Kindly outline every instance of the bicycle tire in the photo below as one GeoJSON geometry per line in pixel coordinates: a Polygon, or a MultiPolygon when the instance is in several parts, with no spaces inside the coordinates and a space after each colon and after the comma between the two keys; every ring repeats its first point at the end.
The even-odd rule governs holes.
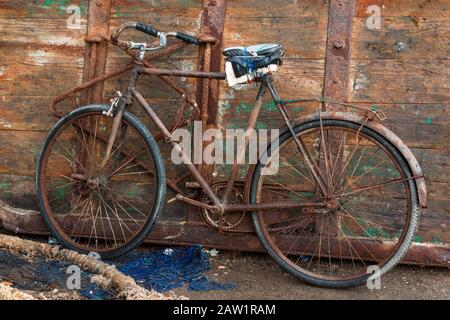
{"type": "MultiPolygon", "coordinates": [[[[399,164],[403,172],[407,177],[412,206],[411,206],[409,223],[407,228],[406,235],[394,254],[380,267],[379,276],[383,275],[399,263],[409,249],[418,226],[420,214],[417,191],[412,174],[407,162],[401,154],[391,142],[380,134],[368,128],[363,126],[360,131],[368,135],[383,145],[399,164]]],[[[366,284],[370,274],[365,275],[358,278],[332,281],[320,279],[305,273],[295,268],[287,262],[286,258],[280,255],[272,240],[266,236],[263,230],[264,226],[261,221],[258,211],[253,211],[252,217],[256,232],[263,246],[278,265],[291,274],[308,284],[319,287],[330,288],[349,288],[359,286],[366,284]]],[[[261,174],[264,165],[260,160],[256,166],[251,181],[249,196],[249,204],[257,204],[257,191],[261,174]]],[[[327,119],[322,121],[324,126],[335,126],[357,130],[362,126],[356,123],[344,120],[339,120],[327,119]]],[[[320,120],[315,120],[305,123],[299,124],[293,128],[295,133],[299,134],[304,131],[312,128],[316,128],[320,126],[320,120]]],[[[287,129],[278,136],[278,147],[293,137],[287,129]]],[[[270,145],[264,154],[270,156],[270,145]]]]}
{"type": "MultiPolygon", "coordinates": [[[[154,198],[154,204],[152,208],[152,212],[149,214],[144,226],[140,230],[131,240],[119,247],[100,253],[102,259],[110,259],[123,255],[141,244],[151,231],[157,220],[163,208],[163,201],[166,193],[165,172],[164,163],[158,146],[152,135],[142,122],[135,116],[129,112],[125,111],[123,115],[123,119],[136,130],[145,142],[152,157],[155,169],[155,178],[157,182],[154,198]]],[[[92,114],[96,114],[100,115],[109,110],[109,106],[105,105],[88,105],[75,110],[60,119],[50,131],[41,149],[37,164],[36,179],[36,193],[39,207],[46,225],[53,236],[65,247],[86,254],[90,252],[66,240],[64,236],[58,231],[58,227],[45,206],[42,189],[43,169],[44,156],[51,144],[52,140],[59,131],[63,129],[66,123],[70,123],[73,119],[92,114]]]]}

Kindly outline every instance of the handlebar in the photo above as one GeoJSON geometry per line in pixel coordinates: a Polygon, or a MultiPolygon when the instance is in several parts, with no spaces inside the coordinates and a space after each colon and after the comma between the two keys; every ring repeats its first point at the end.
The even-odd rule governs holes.
{"type": "Polygon", "coordinates": [[[202,41],[201,39],[180,32],[176,32],[164,33],[147,24],[138,22],[129,22],[121,25],[114,30],[111,36],[111,41],[114,45],[119,43],[118,39],[122,32],[128,29],[132,28],[145,33],[154,37],[159,37],[159,38],[163,37],[172,36],[178,39],[187,43],[192,44],[198,45],[202,42],[213,42],[211,38],[202,41]]]}
{"type": "Polygon", "coordinates": [[[136,23],[135,28],[137,30],[145,33],[154,37],[158,37],[160,33],[161,32],[157,30],[151,26],[143,23],[136,23]]]}

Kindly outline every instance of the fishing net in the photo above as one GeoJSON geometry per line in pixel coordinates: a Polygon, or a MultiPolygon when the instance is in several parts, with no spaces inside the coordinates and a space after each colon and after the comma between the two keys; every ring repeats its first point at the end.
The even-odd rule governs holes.
{"type": "Polygon", "coordinates": [[[232,283],[219,283],[214,281],[210,281],[206,275],[210,268],[209,256],[200,245],[195,245],[185,248],[172,248],[150,252],[134,252],[114,262],[119,270],[135,279],[140,284],[146,288],[152,288],[159,292],[165,292],[187,285],[189,290],[198,291],[223,290],[235,289],[236,285],[232,283]]]}
{"type": "Polygon", "coordinates": [[[65,284],[57,281],[66,281],[67,277],[66,271],[68,265],[77,265],[86,272],[82,274],[82,282],[85,286],[80,294],[86,298],[95,299],[108,298],[109,292],[113,292],[114,298],[123,299],[142,300],[152,299],[157,300],[184,299],[184,297],[179,297],[172,293],[162,294],[155,291],[146,289],[136,284],[135,280],[119,271],[116,267],[89,256],[48,244],[34,241],[21,239],[16,237],[0,234],[0,243],[1,263],[6,261],[8,269],[4,274],[10,274],[14,270],[24,281],[17,287],[11,287],[0,281],[0,299],[23,299],[32,298],[45,299],[44,295],[33,295],[20,290],[35,289],[41,285],[48,287],[50,278],[54,286],[61,286],[65,284]]]}
{"type": "Polygon", "coordinates": [[[32,257],[20,254],[15,254],[4,251],[0,251],[0,282],[12,285],[17,289],[24,291],[41,293],[41,296],[50,295],[56,298],[60,297],[85,299],[94,300],[105,300],[114,298],[114,292],[109,290],[110,286],[96,284],[96,281],[91,281],[92,274],[80,269],[80,286],[76,293],[67,288],[67,283],[71,272],[67,272],[72,264],[66,261],[46,259],[40,256],[36,256],[32,257]]]}

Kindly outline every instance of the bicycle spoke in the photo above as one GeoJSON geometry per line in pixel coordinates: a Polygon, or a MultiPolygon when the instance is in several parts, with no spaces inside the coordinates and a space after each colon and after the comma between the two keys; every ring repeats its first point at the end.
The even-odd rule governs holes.
{"type": "Polygon", "coordinates": [[[294,163],[290,154],[298,154],[298,150],[291,143],[292,138],[280,144],[278,152],[282,161],[276,174],[259,176],[257,196],[257,203],[270,203],[276,201],[284,201],[293,196],[300,201],[310,200],[326,203],[326,207],[310,208],[303,210],[283,209],[259,211],[257,217],[263,231],[260,235],[267,241],[268,248],[272,248],[271,253],[279,257],[279,263],[299,274],[303,273],[315,279],[335,281],[351,281],[355,279],[366,280],[368,261],[375,261],[379,264],[387,263],[399,248],[403,240],[401,235],[408,226],[408,218],[411,199],[408,195],[408,175],[403,175],[397,160],[386,147],[373,137],[367,134],[364,124],[352,125],[351,129],[339,130],[332,126],[338,122],[319,119],[314,127],[300,132],[306,147],[318,161],[327,179],[328,194],[320,194],[317,181],[309,179],[301,172],[303,165],[294,163]],[[389,245],[381,251],[377,245],[380,240],[389,245]]]}
{"type": "Polygon", "coordinates": [[[345,193],[341,195],[334,195],[337,196],[341,196],[339,197],[351,195],[356,193],[360,194],[359,193],[369,190],[382,187],[388,185],[406,181],[411,179],[413,178],[401,178],[399,179],[395,179],[391,180],[381,183],[370,186],[362,187],[355,189],[351,192],[345,193]]]}
{"type": "Polygon", "coordinates": [[[114,120],[101,114],[104,110],[99,108],[99,112],[81,111],[78,116],[69,116],[66,121],[51,138],[51,143],[47,143],[40,169],[44,177],[38,186],[42,191],[42,200],[46,208],[45,212],[58,231],[58,235],[77,249],[108,254],[123,246],[132,246],[133,239],[137,237],[154,211],[155,193],[159,186],[158,176],[154,175],[154,155],[149,148],[146,133],[123,118],[117,138],[111,150],[110,157],[107,162],[108,167],[102,167],[102,163],[114,120]]]}

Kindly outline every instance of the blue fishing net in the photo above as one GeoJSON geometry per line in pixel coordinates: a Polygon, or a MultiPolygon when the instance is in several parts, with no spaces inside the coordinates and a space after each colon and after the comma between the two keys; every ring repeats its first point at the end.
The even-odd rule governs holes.
{"type": "MultiPolygon", "coordinates": [[[[32,258],[0,251],[0,281],[7,281],[12,283],[13,287],[23,290],[28,290],[41,292],[56,289],[59,291],[69,291],[67,288],[67,280],[70,275],[66,273],[71,263],[55,260],[48,260],[42,257],[37,256],[32,258]]],[[[92,300],[100,300],[111,299],[114,297],[113,293],[103,290],[96,285],[90,282],[90,273],[81,270],[81,290],[78,291],[84,298],[92,300]]]]}
{"type": "Polygon", "coordinates": [[[207,253],[203,251],[201,245],[195,245],[185,248],[176,248],[150,252],[133,252],[124,257],[117,259],[114,262],[119,270],[135,279],[137,283],[149,289],[151,288],[159,292],[164,292],[187,285],[189,290],[198,291],[223,290],[235,289],[236,285],[232,283],[220,283],[209,280],[205,273],[210,269],[209,257],[207,253]]]}

